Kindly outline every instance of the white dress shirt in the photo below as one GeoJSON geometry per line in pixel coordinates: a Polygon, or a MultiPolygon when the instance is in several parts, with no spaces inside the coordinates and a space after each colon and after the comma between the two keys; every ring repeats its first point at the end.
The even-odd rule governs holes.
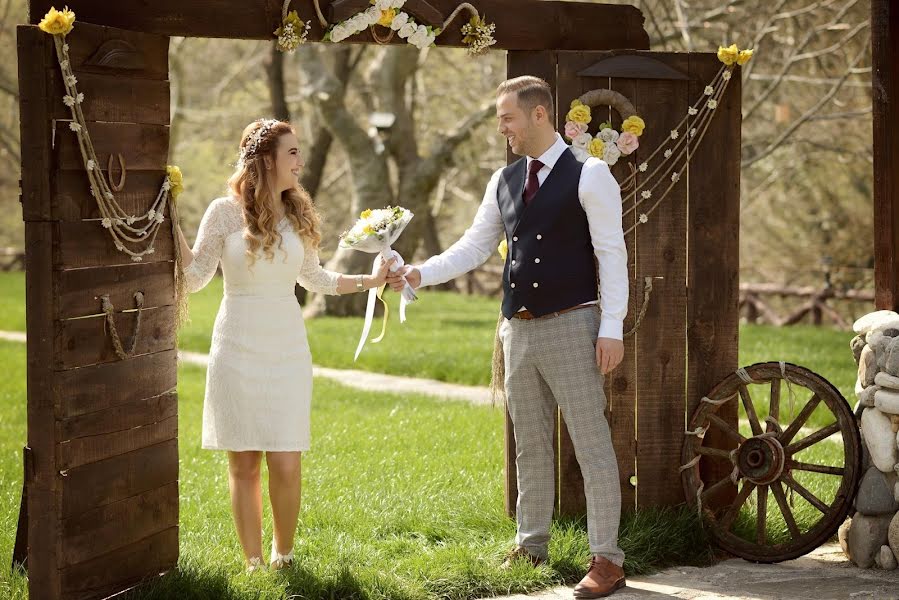
{"type": "MultiPolygon", "coordinates": [[[[623,340],[623,320],[628,312],[629,278],[627,268],[627,255],[622,226],[622,204],[619,185],[612,175],[606,163],[591,156],[583,165],[578,191],[580,202],[587,216],[591,239],[598,265],[601,318],[599,337],[623,340]]],[[[441,254],[430,258],[418,268],[421,274],[421,287],[446,282],[472,270],[487,261],[505,235],[503,221],[497,198],[498,182],[502,169],[498,169],[492,176],[487,186],[484,198],[472,224],[458,241],[441,254]]],[[[538,159],[545,165],[536,173],[541,186],[562,154],[569,147],[557,132],[555,143],[538,159]]],[[[527,157],[528,167],[533,158],[527,157]]]]}

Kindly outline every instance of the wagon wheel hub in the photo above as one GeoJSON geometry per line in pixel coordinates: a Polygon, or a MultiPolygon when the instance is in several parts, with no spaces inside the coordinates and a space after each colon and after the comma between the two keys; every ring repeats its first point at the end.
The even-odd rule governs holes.
{"type": "Polygon", "coordinates": [[[768,436],[756,436],[743,443],[737,452],[736,464],[741,476],[758,485],[766,485],[778,480],[783,472],[785,460],[785,453],[782,445],[776,438],[768,436]]]}

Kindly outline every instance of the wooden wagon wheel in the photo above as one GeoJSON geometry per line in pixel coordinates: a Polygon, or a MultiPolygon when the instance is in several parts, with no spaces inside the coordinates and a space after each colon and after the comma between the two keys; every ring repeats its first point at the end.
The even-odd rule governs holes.
{"type": "MultiPolygon", "coordinates": [[[[771,563],[792,559],[805,554],[830,539],[846,518],[857,490],[861,468],[861,441],[857,422],[849,406],[838,390],[823,377],[805,368],[787,363],[769,362],[756,364],[739,370],[719,383],[694,411],[683,447],[683,483],[687,501],[700,509],[714,540],[725,550],[750,561],[771,563]],[[819,464],[828,460],[809,462],[799,455],[838,433],[842,436],[842,465],[819,464]],[[716,414],[731,402],[741,402],[745,412],[745,419],[737,429],[716,414]],[[705,505],[715,494],[725,493],[736,484],[738,491],[730,504],[716,511],[705,505]],[[702,481],[699,468],[704,465],[732,469],[731,474],[715,481],[702,481]],[[732,445],[728,448],[712,447],[704,434],[711,427],[723,433],[732,445]],[[833,499],[828,504],[796,478],[810,478],[820,489],[833,488],[833,499]],[[814,412],[817,421],[830,424],[820,427],[805,427],[814,412]],[[765,402],[754,403],[751,388],[758,398],[764,393],[765,402]],[[769,511],[769,493],[773,496],[777,508],[769,511]],[[787,492],[803,506],[796,507],[787,497],[787,492]],[[783,414],[788,401],[790,410],[783,414]],[[797,509],[803,518],[797,520],[797,509]],[[786,381],[787,391],[781,390],[786,381]]],[[[839,449],[819,447],[816,452],[840,453],[839,449]]]]}

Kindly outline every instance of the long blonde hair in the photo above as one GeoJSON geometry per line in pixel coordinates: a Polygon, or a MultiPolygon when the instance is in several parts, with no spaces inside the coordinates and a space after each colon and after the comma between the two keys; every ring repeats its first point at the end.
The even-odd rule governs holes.
{"type": "MultiPolygon", "coordinates": [[[[275,247],[280,249],[283,239],[277,228],[273,171],[266,169],[265,156],[275,161],[280,136],[296,132],[289,123],[275,120],[257,120],[247,126],[242,135],[240,145],[240,159],[235,171],[227,182],[231,193],[240,200],[246,225],[244,236],[248,244],[247,254],[251,265],[255,262],[260,247],[266,259],[273,260],[275,247]]],[[[296,233],[315,250],[321,243],[320,219],[310,195],[298,184],[282,192],[281,197],[287,217],[296,233]]]]}

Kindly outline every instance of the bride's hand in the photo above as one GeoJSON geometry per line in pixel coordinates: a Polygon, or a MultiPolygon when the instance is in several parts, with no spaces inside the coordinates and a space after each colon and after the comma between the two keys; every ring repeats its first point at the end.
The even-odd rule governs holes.
{"type": "Polygon", "coordinates": [[[379,257],[379,262],[380,261],[378,270],[374,277],[375,287],[379,287],[385,284],[390,267],[395,263],[395,258],[391,258],[389,261],[385,261],[383,257],[379,257]]]}

